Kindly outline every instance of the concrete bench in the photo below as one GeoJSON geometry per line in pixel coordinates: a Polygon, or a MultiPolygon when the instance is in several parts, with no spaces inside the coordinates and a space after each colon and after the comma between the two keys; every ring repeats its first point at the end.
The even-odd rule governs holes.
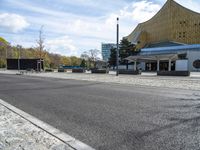
{"type": "Polygon", "coordinates": [[[190,76],[190,72],[188,71],[158,71],[157,74],[159,76],[190,76]]]}

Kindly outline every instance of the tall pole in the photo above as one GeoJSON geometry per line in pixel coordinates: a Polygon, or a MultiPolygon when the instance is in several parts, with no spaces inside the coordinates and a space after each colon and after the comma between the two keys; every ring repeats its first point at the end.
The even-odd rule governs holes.
{"type": "Polygon", "coordinates": [[[119,18],[117,18],[117,43],[116,56],[116,76],[118,76],[119,72],[119,68],[118,70],[119,64],[119,18]]]}
{"type": "Polygon", "coordinates": [[[8,67],[7,63],[8,51],[8,46],[6,46],[5,53],[6,57],[5,55],[6,65],[6,70],[8,67]]]}
{"type": "Polygon", "coordinates": [[[18,50],[18,71],[20,71],[20,64],[21,52],[21,46],[17,46],[18,50]]]}
{"type": "MultiPolygon", "coordinates": [[[[20,57],[18,53],[18,71],[20,71],[20,57]]],[[[19,51],[20,51],[20,50],[19,49],[19,51]]]]}
{"type": "Polygon", "coordinates": [[[20,47],[18,50],[18,71],[20,71],[20,47]]]}
{"type": "Polygon", "coordinates": [[[41,43],[42,37],[42,26],[39,32],[41,32],[39,34],[40,44],[40,48],[39,52],[40,51],[39,53],[40,57],[39,55],[40,59],[39,68],[39,72],[41,72],[41,59],[42,47],[41,43]]]}

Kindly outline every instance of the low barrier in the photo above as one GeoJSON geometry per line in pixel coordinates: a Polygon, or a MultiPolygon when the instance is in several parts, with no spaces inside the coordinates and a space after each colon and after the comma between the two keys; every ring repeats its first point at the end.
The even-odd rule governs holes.
{"type": "Polygon", "coordinates": [[[84,73],[86,71],[83,69],[72,69],[72,73],[84,73]]]}
{"type": "Polygon", "coordinates": [[[159,76],[190,76],[190,72],[188,71],[158,71],[157,74],[159,76]]]}
{"type": "Polygon", "coordinates": [[[44,72],[54,72],[54,70],[49,68],[44,70],[46,71],[44,72]]]}
{"type": "Polygon", "coordinates": [[[65,69],[61,68],[60,69],[59,67],[58,72],[67,72],[65,69]]]}
{"type": "Polygon", "coordinates": [[[120,68],[119,73],[120,74],[124,74],[137,75],[141,74],[141,73],[138,69],[137,71],[131,70],[121,70],[120,68]]]}
{"type": "Polygon", "coordinates": [[[105,69],[93,69],[92,68],[91,73],[99,73],[103,74],[107,73],[107,70],[105,69]]]}

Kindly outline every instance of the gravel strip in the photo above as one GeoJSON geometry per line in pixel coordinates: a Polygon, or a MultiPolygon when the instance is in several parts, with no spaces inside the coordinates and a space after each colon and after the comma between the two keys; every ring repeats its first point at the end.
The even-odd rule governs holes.
{"type": "MultiPolygon", "coordinates": [[[[65,79],[84,80],[89,81],[93,81],[111,83],[125,84],[137,86],[143,86],[158,87],[173,88],[182,89],[199,90],[200,88],[200,73],[192,73],[192,77],[170,77],[151,75],[123,75],[115,76],[115,73],[109,74],[100,74],[80,73],[69,73],[71,72],[64,73],[53,72],[49,73],[24,73],[24,75],[30,76],[47,77],[65,79]]],[[[11,70],[1,71],[0,69],[0,73],[9,74],[15,74],[18,72],[16,71],[9,71],[11,70]]]]}
{"type": "Polygon", "coordinates": [[[74,150],[58,139],[52,136],[46,132],[32,124],[18,115],[1,105],[0,106],[0,150],[74,150]]]}
{"type": "Polygon", "coordinates": [[[131,75],[119,75],[119,76],[104,74],[90,74],[82,73],[84,74],[74,73],[57,73],[53,72],[55,73],[29,73],[25,75],[44,77],[48,77],[66,79],[70,79],[81,80],[92,81],[103,82],[112,83],[125,84],[137,86],[151,86],[156,87],[175,88],[182,89],[199,90],[200,88],[200,78],[182,77],[169,77],[151,76],[131,75]]]}

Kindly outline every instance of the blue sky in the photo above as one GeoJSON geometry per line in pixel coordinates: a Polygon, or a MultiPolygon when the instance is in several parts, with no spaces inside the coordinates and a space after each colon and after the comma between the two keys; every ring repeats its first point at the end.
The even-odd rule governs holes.
{"type": "MultiPolygon", "coordinates": [[[[115,34],[116,30],[115,26],[116,22],[116,17],[120,17],[120,37],[128,35],[135,27],[139,23],[149,19],[159,10],[166,1],[167,0],[0,0],[0,35],[10,42],[13,45],[19,44],[25,47],[35,47],[39,29],[43,25],[43,29],[45,40],[45,48],[50,52],[57,53],[68,56],[74,55],[79,56],[84,51],[91,49],[101,49],[101,42],[115,42],[115,34]]],[[[195,11],[200,12],[199,0],[174,0],[176,1],[184,6],[189,8],[195,11]]]]}

